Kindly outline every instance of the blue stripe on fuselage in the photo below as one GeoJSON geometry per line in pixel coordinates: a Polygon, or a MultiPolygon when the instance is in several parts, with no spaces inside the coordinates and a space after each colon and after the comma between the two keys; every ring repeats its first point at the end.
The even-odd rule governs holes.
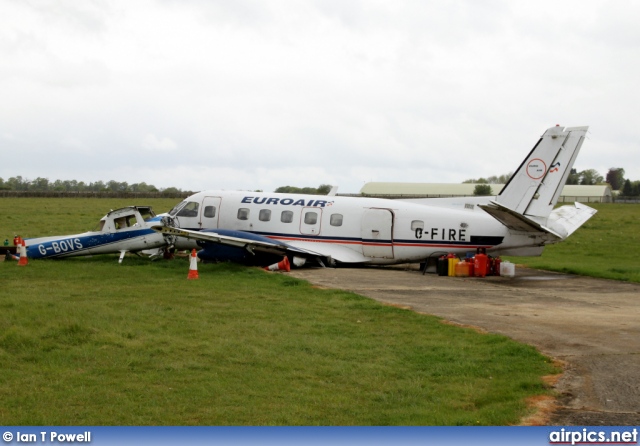
{"type": "Polygon", "coordinates": [[[36,243],[27,247],[27,255],[31,258],[56,257],[77,254],[99,247],[107,246],[138,237],[155,233],[155,231],[148,229],[140,229],[104,234],[98,233],[87,235],[78,234],[44,242],[42,243],[37,243],[37,239],[27,239],[27,241],[36,241],[36,243]]]}

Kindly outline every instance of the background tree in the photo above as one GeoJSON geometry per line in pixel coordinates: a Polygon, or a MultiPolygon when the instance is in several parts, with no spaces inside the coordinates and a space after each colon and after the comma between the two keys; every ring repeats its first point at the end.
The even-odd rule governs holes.
{"type": "Polygon", "coordinates": [[[605,179],[594,169],[589,169],[580,172],[580,180],[579,185],[594,185],[602,183],[605,179]]]}
{"type": "Polygon", "coordinates": [[[332,186],[328,184],[321,184],[317,189],[317,193],[321,195],[327,195],[331,190],[332,186]]]}
{"type": "Polygon", "coordinates": [[[472,179],[468,179],[462,182],[464,184],[474,183],[483,184],[506,184],[513,175],[513,172],[508,172],[510,173],[499,175],[493,175],[486,178],[472,179]]]}
{"type": "Polygon", "coordinates": [[[568,185],[575,185],[579,184],[580,180],[580,176],[575,168],[572,168],[568,176],[567,180],[565,184],[568,185]]]}
{"type": "Polygon", "coordinates": [[[633,182],[628,179],[626,179],[623,186],[621,190],[621,197],[636,197],[640,196],[640,181],[633,181],[633,182]]]}
{"type": "Polygon", "coordinates": [[[180,192],[177,188],[173,187],[169,187],[169,188],[164,189],[161,191],[163,195],[167,196],[171,196],[180,193],[180,192]]]}
{"type": "Polygon", "coordinates": [[[330,185],[323,184],[317,188],[309,187],[305,187],[301,188],[293,186],[283,186],[276,188],[274,192],[279,193],[305,194],[318,195],[327,195],[331,189],[330,185]]]}
{"type": "Polygon", "coordinates": [[[28,190],[29,184],[30,184],[28,180],[24,180],[20,175],[15,177],[11,177],[6,181],[5,186],[7,186],[9,190],[24,191],[28,190]]]}
{"type": "Polygon", "coordinates": [[[606,175],[606,182],[611,186],[612,190],[619,190],[623,187],[624,183],[624,174],[625,172],[623,168],[610,168],[606,175]]]}
{"type": "MultiPolygon", "coordinates": [[[[72,180],[64,180],[58,179],[52,182],[47,178],[39,177],[31,181],[20,176],[12,177],[7,180],[0,178],[0,190],[49,192],[53,191],[58,192],[109,192],[120,193],[125,192],[156,193],[161,191],[153,185],[147,184],[145,182],[135,183],[130,185],[126,182],[120,182],[112,180],[105,184],[103,181],[92,182],[88,184],[82,181],[72,180]]],[[[163,190],[172,195],[190,193],[190,191],[183,191],[173,187],[163,190]]],[[[331,186],[321,185],[320,188],[328,188],[327,193],[331,186]]]]}
{"type": "Polygon", "coordinates": [[[147,192],[158,192],[158,190],[155,186],[151,185],[147,185],[144,181],[140,183],[135,183],[129,186],[129,190],[132,192],[138,192],[142,193],[147,192]]]}
{"type": "Polygon", "coordinates": [[[474,189],[474,196],[489,196],[493,195],[492,189],[490,185],[488,184],[477,184],[474,189]]]}
{"type": "Polygon", "coordinates": [[[46,178],[37,177],[33,182],[31,182],[30,188],[31,190],[42,191],[48,191],[49,189],[49,180],[46,178]]]}
{"type": "Polygon", "coordinates": [[[478,184],[488,184],[488,183],[487,179],[480,177],[482,178],[474,179],[468,179],[464,181],[463,180],[463,184],[473,184],[477,183],[478,184]]]}
{"type": "Polygon", "coordinates": [[[101,192],[107,190],[105,183],[102,181],[96,181],[98,182],[94,182],[90,183],[89,189],[94,192],[101,192]]]}

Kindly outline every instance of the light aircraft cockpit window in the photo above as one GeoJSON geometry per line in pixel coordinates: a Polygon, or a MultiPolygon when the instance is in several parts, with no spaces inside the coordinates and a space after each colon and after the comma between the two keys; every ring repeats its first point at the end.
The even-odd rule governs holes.
{"type": "Polygon", "coordinates": [[[261,209],[259,213],[259,220],[262,221],[270,221],[271,217],[271,210],[265,209],[261,209]]]}
{"type": "Polygon", "coordinates": [[[204,217],[209,218],[214,218],[216,214],[216,207],[214,206],[205,206],[204,211],[204,217]]]}
{"type": "Polygon", "coordinates": [[[291,211],[282,211],[281,216],[281,222],[286,223],[291,223],[293,220],[293,212],[291,211]]]}
{"type": "Polygon", "coordinates": [[[313,225],[317,223],[318,215],[316,212],[306,212],[305,215],[304,220],[305,224],[313,225]]]}
{"type": "Polygon", "coordinates": [[[187,202],[187,203],[177,214],[178,217],[197,217],[198,215],[199,203],[195,202],[187,202]]]}
{"type": "Polygon", "coordinates": [[[330,217],[330,225],[335,226],[342,226],[343,220],[343,215],[341,214],[332,214],[330,217]]]}
{"type": "Polygon", "coordinates": [[[125,228],[134,226],[137,224],[137,220],[134,214],[131,215],[124,216],[114,219],[114,221],[115,229],[118,230],[125,229],[125,228]]]}
{"type": "Polygon", "coordinates": [[[240,220],[248,220],[249,216],[249,211],[251,211],[247,208],[240,208],[238,209],[237,218],[240,220]]]}
{"type": "Polygon", "coordinates": [[[417,229],[424,229],[424,222],[419,220],[413,220],[411,223],[411,230],[414,231],[417,229]]]}

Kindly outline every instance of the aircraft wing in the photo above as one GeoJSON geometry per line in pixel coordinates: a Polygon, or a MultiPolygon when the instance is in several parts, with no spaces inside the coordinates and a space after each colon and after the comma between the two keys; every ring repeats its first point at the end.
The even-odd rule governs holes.
{"type": "Polygon", "coordinates": [[[209,230],[197,231],[157,225],[151,229],[164,234],[178,236],[200,241],[219,244],[244,249],[252,253],[255,252],[286,255],[287,254],[300,255],[306,257],[326,257],[323,254],[309,249],[299,248],[286,243],[264,237],[241,231],[219,230],[209,230]]]}
{"type": "Polygon", "coordinates": [[[371,258],[363,256],[363,255],[345,246],[334,244],[303,241],[290,241],[288,244],[297,248],[307,250],[315,250],[325,257],[328,257],[336,261],[344,263],[361,263],[370,262],[371,258]]]}
{"type": "Polygon", "coordinates": [[[286,242],[243,231],[224,230],[224,229],[197,231],[157,225],[151,228],[165,234],[234,247],[246,250],[251,253],[260,253],[298,256],[308,258],[315,258],[324,261],[336,261],[344,263],[361,263],[370,262],[371,259],[347,247],[335,244],[312,242],[297,240],[290,240],[286,242]]]}

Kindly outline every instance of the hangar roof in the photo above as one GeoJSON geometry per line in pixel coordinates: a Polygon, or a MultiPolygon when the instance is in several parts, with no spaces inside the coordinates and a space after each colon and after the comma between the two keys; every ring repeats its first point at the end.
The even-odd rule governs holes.
{"type": "MultiPolygon", "coordinates": [[[[408,183],[386,182],[368,182],[361,188],[360,193],[364,195],[385,196],[419,195],[420,196],[442,197],[455,196],[473,196],[474,189],[478,183],[408,183]]],[[[584,186],[586,185],[565,185],[561,194],[563,196],[586,197],[611,197],[611,190],[610,186],[606,185],[584,186]]],[[[497,195],[503,188],[505,184],[490,184],[493,195],[497,195]]]]}

